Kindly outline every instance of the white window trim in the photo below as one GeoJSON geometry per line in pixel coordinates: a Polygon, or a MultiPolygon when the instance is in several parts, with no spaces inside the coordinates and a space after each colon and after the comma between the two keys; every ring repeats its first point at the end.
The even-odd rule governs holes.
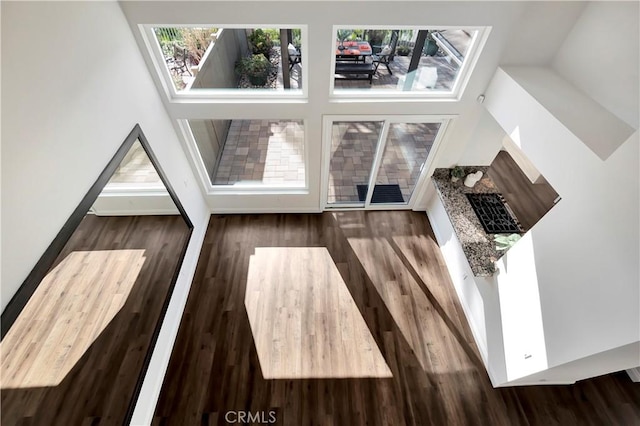
{"type": "Polygon", "coordinates": [[[405,101],[409,100],[428,101],[459,101],[462,96],[490,33],[492,27],[474,26],[440,26],[432,25],[426,26],[404,25],[383,25],[334,25],[332,30],[333,40],[337,40],[337,31],[341,29],[348,29],[359,28],[387,30],[426,30],[431,29],[448,30],[465,30],[477,32],[473,38],[463,64],[459,70],[451,91],[405,91],[386,89],[377,90],[373,89],[362,90],[356,89],[336,89],[334,74],[336,57],[335,52],[335,47],[332,46],[331,57],[331,62],[329,70],[330,82],[330,101],[346,101],[379,99],[386,101],[405,101]]]}
{"type": "Polygon", "coordinates": [[[307,25],[291,24],[266,24],[262,25],[250,24],[245,25],[239,24],[208,24],[139,24],[138,27],[141,33],[143,41],[156,72],[162,84],[165,95],[170,102],[198,103],[205,99],[214,102],[244,102],[263,101],[268,102],[297,101],[305,101],[308,97],[308,66],[302,66],[302,74],[303,88],[283,90],[265,89],[198,89],[182,91],[176,91],[169,70],[166,65],[160,46],[152,29],[158,27],[168,28],[203,27],[211,27],[223,29],[239,29],[272,28],[279,29],[283,28],[300,29],[301,33],[301,42],[302,64],[308,63],[307,55],[308,49],[307,32],[307,25]]]}
{"type": "Polygon", "coordinates": [[[411,210],[419,198],[419,194],[423,189],[427,180],[433,173],[440,148],[449,124],[458,116],[454,115],[399,115],[395,116],[381,115],[324,115],[322,125],[322,160],[320,194],[322,211],[359,210],[387,210],[391,208],[398,210],[411,210]],[[383,124],[378,143],[383,145],[376,147],[376,157],[372,165],[373,172],[369,177],[369,184],[375,183],[387,141],[388,130],[391,124],[400,123],[440,123],[436,137],[412,192],[410,200],[405,204],[370,204],[370,198],[373,192],[369,193],[364,203],[360,202],[331,204],[328,203],[328,185],[330,166],[332,138],[332,126],[335,121],[343,122],[347,121],[362,122],[381,121],[383,124]]]}

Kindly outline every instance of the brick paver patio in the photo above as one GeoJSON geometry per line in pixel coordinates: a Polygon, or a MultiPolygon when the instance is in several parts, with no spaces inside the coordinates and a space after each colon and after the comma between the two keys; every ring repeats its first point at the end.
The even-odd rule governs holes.
{"type": "Polygon", "coordinates": [[[214,181],[213,185],[231,185],[241,183],[257,183],[271,185],[303,186],[305,181],[304,152],[304,133],[302,121],[270,120],[232,120],[214,181]]]}
{"type": "MultiPolygon", "coordinates": [[[[296,186],[303,186],[305,181],[303,124],[299,121],[269,120],[233,120],[214,179],[214,185],[256,184],[296,186]]],[[[328,203],[359,202],[357,186],[368,184],[383,122],[335,122],[332,129],[332,141],[328,196],[328,203]]],[[[376,184],[399,184],[404,201],[408,202],[419,177],[422,165],[426,161],[439,127],[437,123],[391,123],[387,142],[376,184]]]]}
{"type": "MultiPolygon", "coordinates": [[[[332,129],[332,140],[328,195],[328,204],[359,202],[357,185],[368,185],[382,122],[335,122],[332,129]]],[[[405,203],[409,201],[420,174],[422,165],[426,160],[433,144],[439,127],[437,123],[392,123],[388,135],[388,139],[375,184],[398,184],[405,203]]]]}

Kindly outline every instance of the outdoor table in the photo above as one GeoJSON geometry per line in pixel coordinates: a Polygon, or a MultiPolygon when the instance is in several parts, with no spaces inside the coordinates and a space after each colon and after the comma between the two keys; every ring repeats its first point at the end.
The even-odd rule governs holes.
{"type": "Polygon", "coordinates": [[[338,40],[336,51],[336,60],[339,61],[356,61],[356,62],[361,60],[365,62],[366,57],[372,55],[372,49],[369,43],[365,41],[344,41],[342,45],[346,48],[343,50],[338,49],[338,46],[340,46],[340,42],[338,40]]]}

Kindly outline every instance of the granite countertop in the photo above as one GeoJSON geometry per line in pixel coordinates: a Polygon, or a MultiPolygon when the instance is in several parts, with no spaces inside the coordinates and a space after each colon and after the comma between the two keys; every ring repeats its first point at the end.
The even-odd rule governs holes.
{"type": "Polygon", "coordinates": [[[492,276],[496,270],[494,262],[505,253],[495,249],[494,234],[487,234],[482,226],[465,195],[467,193],[493,193],[500,192],[494,183],[487,175],[487,167],[477,166],[479,167],[463,167],[466,174],[478,171],[483,171],[483,177],[472,189],[463,185],[464,177],[455,183],[451,182],[450,169],[437,168],[432,177],[433,181],[458,238],[462,246],[465,255],[475,276],[492,276]]]}

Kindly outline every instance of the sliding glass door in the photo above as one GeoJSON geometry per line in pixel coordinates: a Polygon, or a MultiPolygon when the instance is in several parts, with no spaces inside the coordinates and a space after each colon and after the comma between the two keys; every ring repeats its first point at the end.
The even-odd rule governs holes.
{"type": "Polygon", "coordinates": [[[325,207],[330,208],[411,208],[416,188],[419,184],[443,129],[446,120],[411,117],[375,119],[325,117],[325,175],[326,197],[325,207]]]}
{"type": "Polygon", "coordinates": [[[331,155],[329,165],[329,181],[327,199],[327,205],[335,205],[363,207],[367,193],[367,189],[372,176],[373,165],[378,148],[381,133],[383,126],[383,121],[334,121],[331,128],[331,155]]]}

